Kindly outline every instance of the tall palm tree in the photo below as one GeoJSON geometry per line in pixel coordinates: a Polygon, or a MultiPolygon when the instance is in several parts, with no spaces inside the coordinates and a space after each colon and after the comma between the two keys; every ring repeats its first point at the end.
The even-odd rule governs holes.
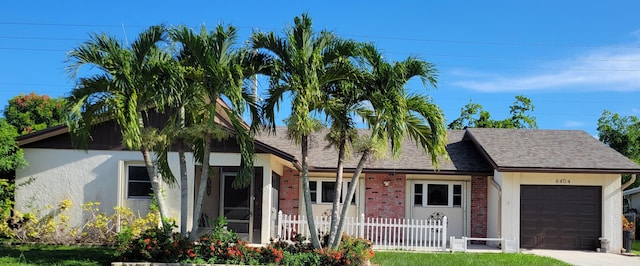
{"type": "MultiPolygon", "coordinates": [[[[349,115],[359,114],[366,122],[371,131],[370,136],[366,137],[365,144],[357,148],[361,155],[351,180],[340,215],[334,238],[330,245],[331,249],[337,247],[342,233],[348,208],[356,189],[358,180],[366,162],[372,155],[380,157],[387,153],[390,144],[391,155],[397,158],[400,154],[403,141],[407,137],[411,138],[423,151],[429,153],[433,164],[438,168],[440,157],[447,157],[446,149],[447,137],[443,114],[438,106],[430,102],[427,96],[409,94],[405,86],[412,78],[418,78],[422,80],[424,86],[436,86],[436,70],[432,64],[410,57],[403,61],[392,64],[385,61],[375,47],[371,45],[364,45],[361,50],[364,61],[362,68],[365,72],[363,82],[357,82],[355,86],[362,86],[359,90],[349,90],[362,95],[336,94],[337,97],[347,97],[343,102],[364,106],[368,103],[369,109],[359,108],[351,112],[341,112],[348,115],[341,118],[335,116],[334,120],[340,120],[339,129],[343,136],[348,136],[352,128],[343,126],[344,122],[354,120],[349,115]]],[[[339,148],[344,149],[347,139],[341,139],[339,148]]],[[[344,157],[344,152],[340,150],[339,155],[344,157]]],[[[342,167],[337,169],[342,172],[342,167]]],[[[339,162],[344,159],[340,157],[339,162]]]]}
{"type": "MultiPolygon", "coordinates": [[[[90,137],[91,126],[109,119],[115,119],[120,128],[123,138],[123,145],[129,150],[139,150],[142,154],[159,210],[162,217],[167,217],[167,212],[161,189],[161,178],[155,169],[151,154],[151,149],[158,138],[156,130],[148,123],[147,114],[151,108],[161,109],[164,105],[161,97],[156,97],[163,92],[162,76],[159,72],[171,59],[171,54],[161,47],[167,31],[163,25],[151,27],[141,33],[130,47],[125,47],[115,38],[105,35],[93,34],[90,39],[68,53],[69,66],[67,68],[71,78],[75,79],[79,70],[85,67],[97,68],[98,73],[78,79],[77,84],[67,99],[71,109],[70,127],[75,145],[87,147],[90,137]]],[[[172,183],[176,180],[167,179],[166,182],[172,183]]]]}
{"type": "Polygon", "coordinates": [[[199,112],[193,114],[196,125],[191,126],[197,132],[197,143],[192,148],[197,159],[203,165],[201,173],[199,190],[197,195],[191,234],[189,236],[189,241],[194,241],[197,236],[199,222],[207,180],[209,176],[209,165],[212,139],[221,140],[231,134],[235,136],[240,149],[241,163],[237,176],[233,183],[234,187],[245,187],[250,184],[253,173],[254,147],[253,139],[254,131],[259,123],[257,106],[248,86],[243,86],[248,77],[254,74],[253,59],[252,53],[246,49],[236,48],[237,32],[235,27],[219,25],[213,31],[209,32],[203,27],[198,35],[184,26],[171,30],[171,37],[182,45],[185,54],[189,55],[189,61],[202,70],[202,86],[203,92],[199,101],[204,104],[205,108],[199,112]],[[225,116],[229,118],[231,128],[225,128],[217,123],[215,119],[218,112],[224,112],[225,116]],[[248,105],[252,116],[252,127],[247,127],[242,118],[246,104],[248,105]],[[231,108],[222,108],[218,102],[221,97],[226,98],[231,104],[231,108]]]}
{"type": "Polygon", "coordinates": [[[272,32],[268,33],[257,32],[252,35],[251,40],[253,48],[273,56],[270,71],[270,81],[269,96],[265,99],[264,112],[265,116],[271,128],[275,129],[275,112],[286,95],[291,97],[292,112],[288,120],[288,135],[296,142],[300,144],[302,156],[301,161],[304,204],[312,242],[314,247],[320,248],[320,243],[313,219],[308,171],[308,149],[309,135],[317,129],[317,121],[309,114],[321,107],[323,95],[321,88],[327,84],[346,79],[348,72],[340,63],[348,60],[355,52],[355,44],[341,40],[329,31],[313,32],[311,19],[306,13],[301,16],[294,18],[294,26],[286,30],[285,36],[281,37],[272,32]]]}
{"type": "Polygon", "coordinates": [[[189,126],[194,124],[193,118],[196,113],[205,108],[202,102],[197,99],[202,99],[201,95],[204,91],[202,84],[202,73],[201,68],[188,65],[184,55],[180,55],[168,67],[165,71],[166,77],[169,77],[165,93],[167,107],[171,108],[171,115],[166,127],[162,129],[163,136],[166,136],[165,141],[158,146],[158,167],[161,174],[172,177],[173,173],[169,165],[168,155],[170,150],[174,145],[178,154],[181,196],[180,203],[180,232],[182,237],[187,237],[188,206],[189,190],[186,155],[187,144],[193,139],[189,126]]]}

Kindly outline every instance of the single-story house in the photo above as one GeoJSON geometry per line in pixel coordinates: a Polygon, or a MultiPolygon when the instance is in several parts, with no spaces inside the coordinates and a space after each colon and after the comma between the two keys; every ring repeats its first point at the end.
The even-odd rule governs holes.
{"type": "MultiPolygon", "coordinates": [[[[362,174],[350,212],[354,216],[363,213],[368,217],[399,218],[426,218],[444,215],[448,217],[448,234],[455,237],[500,237],[517,240],[521,248],[573,249],[596,250],[601,244],[600,237],[609,241],[607,252],[619,252],[622,246],[622,206],[621,173],[640,174],[639,166],[583,131],[503,129],[467,129],[449,131],[447,149],[450,159],[441,161],[438,170],[431,163],[430,157],[417,149],[415,144],[406,140],[400,159],[381,158],[368,161],[362,174]]],[[[122,148],[120,135],[114,122],[106,121],[94,129],[93,140],[87,151],[72,148],[67,127],[59,126],[18,138],[29,166],[16,171],[17,188],[15,207],[24,212],[68,199],[76,204],[70,209],[71,224],[80,224],[83,218],[80,204],[99,200],[103,211],[110,212],[114,206],[126,206],[137,212],[146,212],[150,203],[147,180],[141,176],[142,157],[140,153],[122,148]]],[[[227,216],[229,227],[239,232],[250,242],[266,243],[274,236],[278,209],[287,214],[304,214],[299,169],[300,148],[288,139],[284,128],[277,128],[276,134],[264,133],[256,137],[255,174],[250,187],[236,190],[230,186],[239,164],[238,145],[232,140],[214,143],[209,164],[213,174],[207,185],[202,225],[220,215],[227,216]]],[[[326,145],[323,134],[319,132],[310,137],[309,162],[314,215],[321,215],[331,207],[338,152],[326,145]]],[[[164,185],[165,197],[173,218],[180,219],[180,187],[164,185]]],[[[187,153],[189,184],[190,196],[197,190],[201,166],[197,164],[192,154],[187,153]]],[[[345,185],[349,180],[359,156],[355,153],[346,163],[345,185]]],[[[172,169],[178,170],[177,153],[171,153],[172,169]]],[[[192,216],[194,196],[187,202],[192,216]]]]}

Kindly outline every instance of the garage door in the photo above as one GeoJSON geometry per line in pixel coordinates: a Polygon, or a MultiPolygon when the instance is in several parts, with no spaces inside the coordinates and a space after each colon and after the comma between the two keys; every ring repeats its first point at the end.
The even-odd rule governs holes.
{"type": "Polygon", "coordinates": [[[520,220],[520,236],[522,248],[558,249],[573,250],[595,250],[599,245],[598,239],[601,235],[601,187],[589,186],[545,186],[521,185],[520,220]]]}

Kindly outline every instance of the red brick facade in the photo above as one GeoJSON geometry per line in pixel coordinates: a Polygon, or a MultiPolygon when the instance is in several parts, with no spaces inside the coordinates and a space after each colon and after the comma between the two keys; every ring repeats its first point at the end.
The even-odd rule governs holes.
{"type": "MultiPolygon", "coordinates": [[[[397,218],[405,218],[406,182],[406,174],[378,173],[365,173],[365,217],[372,217],[397,218]],[[384,186],[386,181],[389,186],[384,186]]],[[[487,200],[488,176],[472,176],[471,183],[471,204],[470,208],[471,214],[471,237],[487,237],[487,200]]],[[[298,171],[286,167],[280,181],[279,201],[280,209],[286,214],[299,214],[300,190],[300,176],[298,171]]]]}
{"type": "Polygon", "coordinates": [[[488,219],[487,214],[487,197],[488,177],[484,176],[472,176],[471,185],[471,237],[478,237],[483,238],[487,237],[487,223],[488,219]]]}
{"type": "Polygon", "coordinates": [[[405,218],[405,188],[406,178],[405,174],[379,173],[365,173],[365,198],[366,202],[365,207],[365,217],[403,218],[405,218]],[[388,182],[389,186],[385,186],[385,182],[388,182]]]}
{"type": "Polygon", "coordinates": [[[298,171],[290,168],[285,168],[284,172],[280,180],[279,203],[280,210],[285,214],[299,214],[299,199],[300,176],[298,171]]]}

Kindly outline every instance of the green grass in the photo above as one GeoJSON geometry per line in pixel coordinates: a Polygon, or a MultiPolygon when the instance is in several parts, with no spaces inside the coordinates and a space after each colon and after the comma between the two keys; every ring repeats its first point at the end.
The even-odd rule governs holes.
{"type": "Polygon", "coordinates": [[[640,240],[633,240],[632,245],[631,251],[630,253],[636,254],[640,255],[640,240]]]}
{"type": "Polygon", "coordinates": [[[537,256],[529,254],[513,254],[491,253],[419,253],[397,252],[375,252],[375,256],[372,260],[372,264],[378,264],[381,266],[404,265],[498,265],[502,266],[509,265],[542,265],[546,266],[561,265],[570,265],[561,261],[546,257],[537,256]]]}
{"type": "Polygon", "coordinates": [[[113,249],[108,247],[65,246],[55,245],[20,245],[18,246],[0,245],[0,265],[19,265],[23,266],[30,265],[78,265],[82,266],[97,265],[110,265],[113,259],[113,249]]]}

